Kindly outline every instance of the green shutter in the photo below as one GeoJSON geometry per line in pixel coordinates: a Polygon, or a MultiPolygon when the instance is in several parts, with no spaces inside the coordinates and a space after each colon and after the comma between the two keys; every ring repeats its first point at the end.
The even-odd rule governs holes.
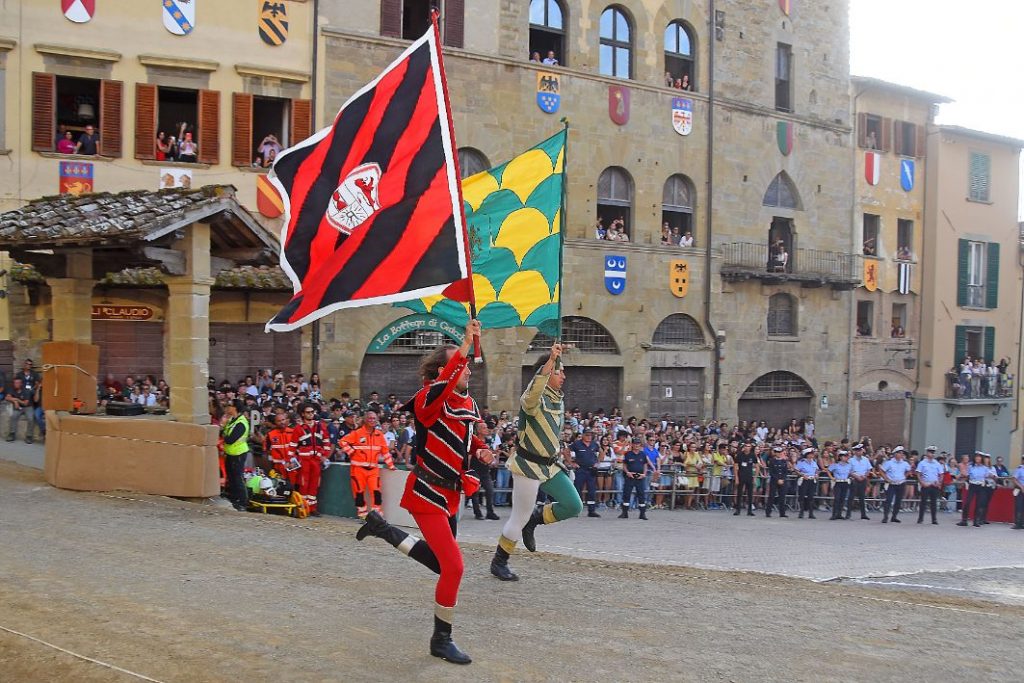
{"type": "Polygon", "coordinates": [[[997,243],[988,243],[987,248],[986,277],[986,307],[990,309],[998,308],[999,261],[999,249],[1000,245],[997,243]]]}
{"type": "Polygon", "coordinates": [[[995,358],[994,354],[995,338],[995,327],[984,327],[984,360],[988,363],[993,362],[995,358]]]}
{"type": "Polygon", "coordinates": [[[959,366],[963,361],[966,354],[966,333],[967,327],[958,325],[955,329],[955,341],[953,365],[959,370],[959,366]]]}
{"type": "Polygon", "coordinates": [[[958,264],[958,277],[957,300],[958,306],[964,306],[968,305],[968,273],[970,254],[970,246],[968,240],[959,239],[958,264]]]}

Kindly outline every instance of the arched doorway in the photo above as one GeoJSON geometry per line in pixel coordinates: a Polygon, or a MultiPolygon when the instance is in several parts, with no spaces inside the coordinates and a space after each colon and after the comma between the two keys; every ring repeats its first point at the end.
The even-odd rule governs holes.
{"type": "MultiPolygon", "coordinates": [[[[657,417],[667,414],[676,419],[702,419],[704,414],[703,402],[705,368],[701,365],[682,364],[680,354],[675,354],[675,358],[661,365],[655,365],[651,367],[649,415],[657,417]]],[[[698,322],[690,316],[682,313],[674,313],[663,319],[653,333],[651,348],[660,351],[692,352],[706,349],[705,336],[698,322]]]]}
{"type": "Polygon", "coordinates": [[[811,401],[814,395],[809,385],[796,374],[785,371],[775,371],[763,375],[750,384],[738,402],[738,419],[750,421],[765,420],[769,427],[775,426],[780,427],[785,426],[792,419],[801,420],[811,415],[811,401]]]}
{"type": "MultiPolygon", "coordinates": [[[[392,392],[403,402],[412,397],[422,386],[419,374],[419,365],[422,358],[435,349],[446,344],[461,345],[463,336],[462,330],[457,326],[428,314],[413,314],[388,324],[373,338],[364,356],[360,371],[360,385],[362,397],[366,397],[373,391],[378,391],[382,397],[392,392]]],[[[487,382],[484,364],[473,364],[469,390],[481,407],[487,405],[487,382]]]]}
{"type": "MultiPolygon", "coordinates": [[[[621,379],[621,368],[578,364],[574,361],[582,355],[618,355],[620,351],[610,332],[599,323],[591,319],[577,316],[562,317],[562,342],[571,347],[566,356],[567,367],[567,379],[564,387],[566,409],[577,407],[584,411],[603,409],[607,412],[620,403],[621,379]]],[[[522,372],[524,390],[533,377],[533,362],[538,356],[537,352],[547,352],[555,339],[543,333],[538,333],[528,346],[528,356],[524,361],[522,372]]]]}

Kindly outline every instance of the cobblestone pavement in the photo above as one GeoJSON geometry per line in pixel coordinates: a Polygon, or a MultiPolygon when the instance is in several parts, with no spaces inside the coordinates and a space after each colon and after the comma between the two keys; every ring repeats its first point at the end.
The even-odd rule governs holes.
{"type": "MultiPolygon", "coordinates": [[[[465,522],[466,534],[486,541],[463,543],[467,568],[456,618],[456,640],[476,658],[469,668],[454,667],[426,653],[434,579],[427,571],[375,539],[357,544],[353,520],[299,520],[226,511],[213,506],[131,494],[74,493],[46,487],[38,471],[0,461],[0,679],[22,682],[140,680],[135,676],[74,657],[70,652],[161,681],[334,681],[353,678],[368,681],[897,681],[909,674],[932,680],[1015,680],[1016,652],[1024,635],[1024,609],[977,599],[739,572],[725,572],[622,560],[660,555],[661,539],[625,549],[610,562],[545,553],[515,555],[522,581],[505,585],[488,576],[487,565],[499,523],[465,522]],[[972,642],[948,658],[949,643],[972,642]]],[[[679,547],[709,546],[708,537],[748,528],[723,516],[653,514],[645,538],[677,534],[679,547]],[[690,524],[712,523],[722,523],[706,535],[690,524]]],[[[541,548],[551,551],[558,534],[590,534],[606,552],[636,533],[641,521],[581,520],[540,530],[541,548]]],[[[740,546],[785,524],[758,519],[735,542],[740,546]]],[[[996,527],[973,532],[993,539],[1012,532],[996,527]]],[[[814,548],[789,530],[794,547],[814,548]]],[[[955,529],[933,530],[949,541],[955,529]]]]}
{"type": "MultiPolygon", "coordinates": [[[[882,577],[927,572],[948,572],[969,569],[1024,569],[1024,531],[1015,531],[1005,524],[992,524],[979,528],[954,526],[960,516],[940,513],[938,526],[916,523],[916,512],[901,515],[902,524],[881,524],[881,513],[872,513],[870,522],[857,519],[856,512],[851,520],[830,521],[828,511],[817,515],[815,520],[797,518],[794,512],[787,518],[765,518],[763,511],[753,517],[732,515],[732,511],[650,511],[648,521],[639,520],[637,511],[631,511],[629,520],[617,519],[618,511],[605,509],[600,519],[582,518],[539,528],[536,533],[539,550],[598,560],[661,564],[719,570],[761,572],[822,581],[845,577],[882,577]]],[[[461,540],[483,543],[496,542],[503,522],[477,521],[469,514],[460,531],[461,540]]],[[[496,508],[499,515],[506,518],[509,508],[496,508]]]]}

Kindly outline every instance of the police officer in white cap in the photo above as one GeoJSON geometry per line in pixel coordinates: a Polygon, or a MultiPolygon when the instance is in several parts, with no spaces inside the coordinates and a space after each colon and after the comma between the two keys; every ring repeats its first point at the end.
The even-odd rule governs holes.
{"type": "Polygon", "coordinates": [[[882,523],[889,521],[889,513],[892,509],[891,522],[900,523],[898,516],[901,509],[903,497],[903,491],[910,465],[905,459],[905,448],[901,445],[897,445],[892,452],[892,457],[882,465],[882,474],[886,484],[886,491],[882,523]]]}
{"type": "Polygon", "coordinates": [[[815,519],[813,506],[819,468],[816,460],[817,450],[812,447],[806,447],[801,452],[802,458],[794,465],[799,475],[798,496],[800,509],[798,517],[802,519],[807,511],[809,519],[815,519]]]}
{"type": "Polygon", "coordinates": [[[942,486],[942,480],[945,469],[935,458],[937,447],[932,444],[925,449],[925,457],[916,467],[917,478],[920,486],[920,494],[918,524],[923,524],[926,506],[930,509],[931,517],[931,523],[937,525],[937,502],[942,486]]]}
{"type": "Polygon", "coordinates": [[[852,446],[853,456],[849,461],[851,468],[850,474],[851,484],[851,490],[845,515],[845,519],[850,519],[854,498],[859,501],[861,520],[870,520],[866,512],[866,502],[867,488],[873,467],[871,460],[864,455],[864,446],[861,442],[852,446]]]}

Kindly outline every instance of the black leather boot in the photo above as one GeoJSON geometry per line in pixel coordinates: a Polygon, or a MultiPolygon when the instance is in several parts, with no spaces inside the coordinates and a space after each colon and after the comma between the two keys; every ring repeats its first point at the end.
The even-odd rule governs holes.
{"type": "Polygon", "coordinates": [[[510,557],[509,553],[499,545],[496,550],[491,562],[490,569],[490,573],[502,581],[518,581],[518,575],[511,571],[508,566],[508,561],[510,557]]]}
{"type": "Polygon", "coordinates": [[[639,512],[640,510],[639,519],[644,520],[648,520],[647,516],[646,515],[646,507],[640,507],[639,512]]]}
{"type": "Polygon", "coordinates": [[[472,660],[467,654],[460,650],[451,637],[452,625],[435,616],[434,621],[434,631],[430,641],[430,654],[443,660],[457,664],[469,664],[472,660]]]}
{"type": "Polygon", "coordinates": [[[629,509],[628,505],[623,505],[621,509],[621,514],[617,517],[620,519],[628,519],[629,515],[628,514],[628,509],[629,509]]]}
{"type": "Polygon", "coordinates": [[[379,512],[372,510],[367,515],[363,525],[357,530],[356,539],[360,541],[371,535],[382,539],[391,540],[387,538],[388,531],[394,529],[383,517],[379,512]]]}
{"type": "Polygon", "coordinates": [[[536,552],[535,530],[537,526],[544,523],[543,518],[543,508],[534,510],[529,520],[522,530],[522,540],[524,547],[531,552],[536,552]]]}

